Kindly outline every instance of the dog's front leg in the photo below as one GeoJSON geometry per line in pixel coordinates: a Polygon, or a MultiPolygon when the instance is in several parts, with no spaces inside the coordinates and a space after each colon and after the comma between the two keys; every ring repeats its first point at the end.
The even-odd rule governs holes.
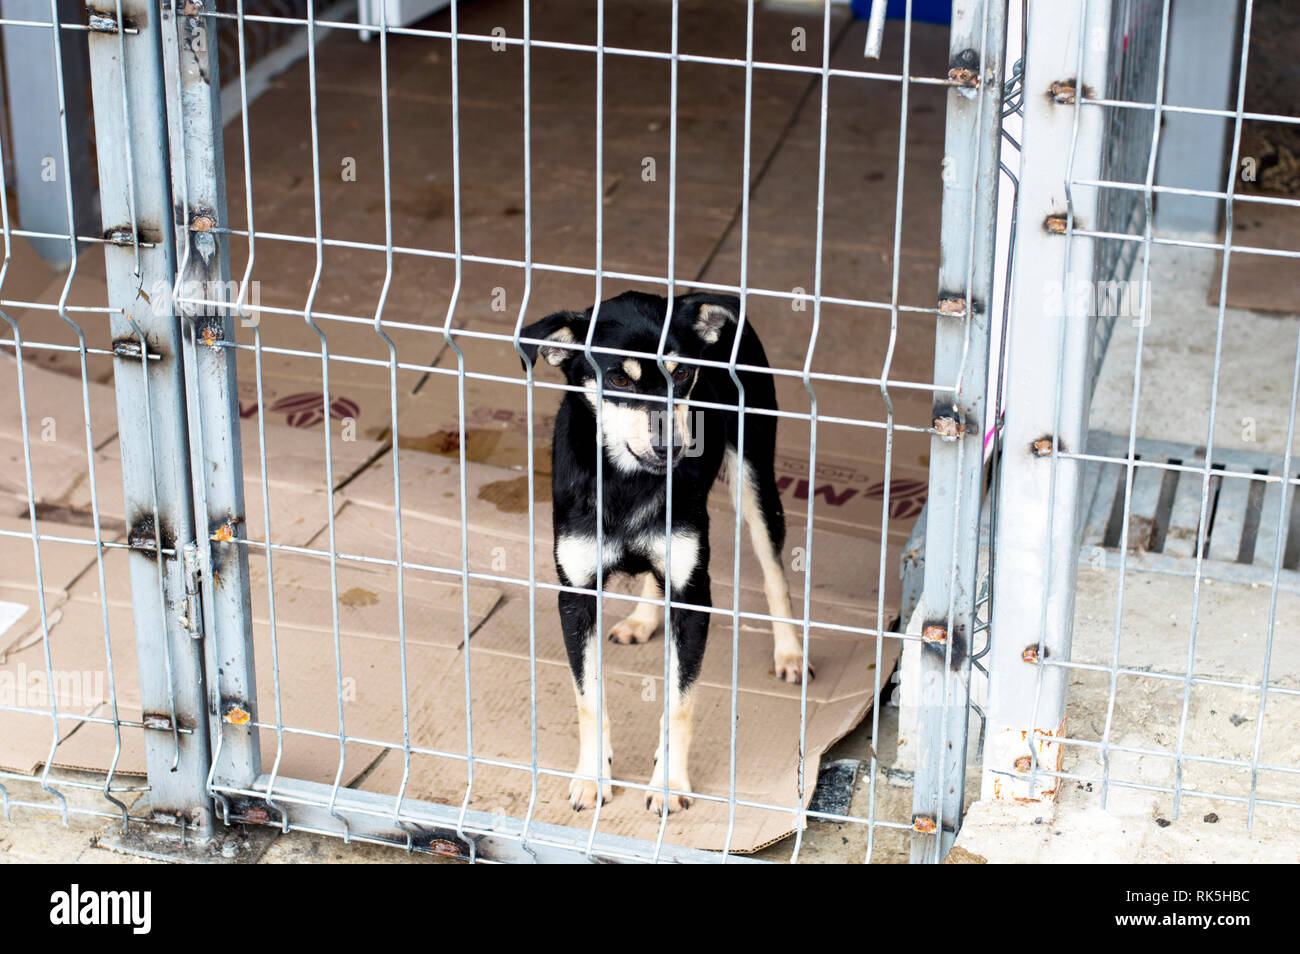
{"type": "MultiPolygon", "coordinates": [[[[674,609],[671,613],[671,639],[665,640],[669,657],[669,678],[666,690],[668,709],[661,721],[660,743],[655,758],[656,769],[651,783],[654,788],[647,793],[646,807],[657,814],[670,813],[688,808],[692,799],[686,793],[692,790],[688,768],[688,760],[693,728],[694,687],[698,679],[706,643],[710,615],[706,611],[674,609]],[[666,781],[670,792],[665,800],[663,789],[666,781]]],[[[700,606],[712,605],[706,566],[696,566],[687,585],[673,592],[673,600],[700,606]]]]}
{"type": "Polygon", "coordinates": [[[597,775],[603,776],[604,782],[600,787],[601,803],[612,797],[612,787],[609,783],[612,771],[612,755],[609,711],[605,699],[603,674],[597,672],[596,598],[592,595],[560,592],[559,607],[564,638],[573,678],[579,718],[580,755],[575,775],[570,784],[570,803],[575,811],[597,807],[597,775]]]}

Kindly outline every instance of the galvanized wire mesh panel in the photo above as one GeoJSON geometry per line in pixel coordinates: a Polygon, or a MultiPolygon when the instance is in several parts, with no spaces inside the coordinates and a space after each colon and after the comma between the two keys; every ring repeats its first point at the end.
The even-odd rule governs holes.
{"type": "Polygon", "coordinates": [[[1166,86],[1172,4],[1083,4],[1070,5],[1076,49],[1064,66],[1032,57],[1061,40],[1057,25],[1031,19],[1026,85],[1054,94],[1028,106],[1023,177],[1037,180],[1027,202],[1023,180],[1021,218],[1047,216],[1048,229],[1018,250],[1048,272],[1067,300],[1059,300],[1022,272],[1013,324],[998,559],[1029,571],[1014,580],[1002,573],[994,597],[994,685],[984,793],[994,798],[1101,805],[1177,819],[1191,801],[1209,822],[1253,823],[1262,808],[1284,813],[1297,807],[1297,766],[1284,741],[1297,692],[1291,667],[1277,655],[1276,634],[1290,621],[1288,555],[1297,379],[1289,329],[1275,339],[1278,381],[1267,397],[1273,451],[1252,450],[1253,430],[1231,437],[1220,408],[1233,400],[1224,368],[1259,359],[1229,327],[1255,318],[1229,304],[1229,269],[1254,255],[1293,261],[1298,253],[1283,229],[1253,238],[1234,229],[1245,208],[1296,206],[1294,198],[1238,194],[1241,132],[1247,122],[1294,124],[1297,117],[1250,112],[1246,100],[1253,4],[1215,27],[1237,53],[1228,108],[1186,102],[1166,86]],[[1222,190],[1158,181],[1163,118],[1190,115],[1219,118],[1228,126],[1223,157],[1208,138],[1206,162],[1222,164],[1222,190]],[[1155,231],[1152,212],[1162,196],[1198,196],[1221,202],[1225,228],[1219,241],[1155,231]],[[1205,409],[1172,422],[1159,410],[1170,385],[1194,390],[1205,409]],[[1134,314],[1108,312],[1115,281],[1127,288],[1134,314]],[[1090,404],[1106,409],[1108,433],[1086,432],[1090,404]],[[1199,339],[1207,342],[1204,362],[1170,359],[1199,339]],[[1098,378],[1104,348],[1085,329],[1105,328],[1111,357],[1098,378]],[[1110,35],[1107,61],[1087,38],[1110,35]],[[1017,359],[1017,354],[1049,355],[1046,367],[1017,359]],[[1069,201],[1060,209],[1046,190],[1063,188],[1069,201]],[[1051,406],[1032,407],[1046,392],[1051,406]],[[1195,297],[1209,285],[1209,304],[1195,297]]]}
{"type": "Polygon", "coordinates": [[[0,803],[7,816],[15,810],[48,812],[167,822],[185,833],[201,833],[211,820],[201,777],[208,765],[200,654],[184,580],[189,488],[187,440],[176,408],[183,407],[165,293],[173,278],[160,218],[169,208],[162,127],[144,121],[140,135],[124,135],[141,117],[137,83],[121,67],[123,45],[145,50],[139,29],[117,10],[69,21],[62,6],[6,5],[5,36],[24,39],[8,47],[10,133],[54,144],[52,153],[32,168],[29,142],[9,141],[28,161],[8,166],[25,186],[40,176],[46,190],[17,189],[22,207],[11,207],[9,182],[0,187],[6,255],[0,277],[6,391],[4,525],[7,602],[0,711],[6,723],[0,803]],[[89,145],[80,131],[86,119],[78,77],[67,72],[79,49],[91,58],[104,229],[88,230],[84,171],[89,145]],[[18,51],[29,43],[40,65],[21,79],[32,84],[29,100],[14,83],[18,51]],[[134,585],[135,622],[120,604],[128,575],[134,585]],[[123,267],[105,295],[101,259],[123,267]],[[156,776],[148,786],[141,781],[146,747],[156,776]],[[154,308],[147,301],[158,281],[165,295],[154,308]],[[116,375],[116,388],[103,382],[105,370],[116,375]]]}
{"type": "MultiPolygon", "coordinates": [[[[0,714],[50,719],[42,781],[76,749],[110,802],[148,790],[139,812],[199,838],[235,819],[481,858],[728,860],[789,832],[788,859],[819,853],[815,826],[853,831],[855,857],[873,860],[884,837],[896,858],[914,837],[917,858],[941,858],[962,814],[942,791],[965,771],[942,753],[966,725],[966,633],[973,634],[986,366],[1005,22],[996,2],[962,9],[953,30],[890,22],[880,65],[861,58],[865,32],[827,4],[811,15],[677,3],[542,22],[530,6],[467,5],[415,26],[383,23],[368,46],[357,23],[323,20],[315,4],[144,7],[130,0],[90,23],[40,28],[48,38],[89,26],[104,232],[64,235],[74,262],[55,301],[8,301],[62,316],[77,340],[49,347],[71,358],[86,420],[86,469],[108,672],[121,619],[134,627],[138,697],[114,687],[71,737],[58,729],[64,714],[0,705],[0,714]],[[736,454],[773,418],[787,437],[772,453],[772,484],[792,522],[789,545],[753,563],[741,544],[749,503],[742,470],[714,491],[714,596],[612,589],[601,558],[588,586],[559,580],[549,567],[547,437],[559,398],[591,391],[605,431],[604,381],[559,384],[524,361],[537,346],[568,347],[590,366],[609,353],[670,373],[669,363],[719,371],[740,384],[734,405],[672,397],[697,413],[743,409],[736,454]],[[595,596],[591,664],[615,711],[675,727],[690,700],[675,689],[679,651],[607,649],[601,637],[620,614],[715,618],[711,667],[701,677],[694,780],[654,773],[637,727],[627,727],[631,768],[597,759],[571,770],[577,727],[558,729],[548,707],[570,687],[553,600],[595,596]],[[880,695],[901,643],[894,561],[930,492],[927,612],[947,625],[934,675],[944,697],[928,716],[936,745],[920,771],[916,806],[884,790],[885,764],[869,744],[853,759],[847,798],[813,797],[819,755],[871,710],[871,740],[882,738],[880,695]],[[666,353],[664,344],[609,349],[597,335],[606,301],[631,284],[673,297],[690,289],[737,296],[736,325],[761,327],[771,366],[666,353]],[[306,60],[255,102],[248,73],[263,51],[297,34],[306,60]],[[525,330],[547,312],[591,304],[586,340],[531,341],[525,330]],[[122,462],[121,541],[106,538],[97,470],[122,462]],[[572,781],[619,785],[621,799],[576,816],[555,796],[572,781]],[[772,631],[791,633],[801,650],[788,688],[766,671],[772,631]],[[113,385],[119,409],[118,447],[90,425],[98,381],[113,385]],[[693,798],[683,815],[625,817],[629,802],[693,798]],[[80,274],[95,328],[82,331],[68,293],[80,274]],[[222,126],[221,87],[238,100],[239,120],[222,126]],[[889,121],[858,125],[865,96],[889,121]],[[772,600],[773,581],[787,572],[794,599],[772,600]],[[102,272],[88,265],[81,246],[106,247],[102,272]],[[943,220],[943,267],[930,225],[943,220]],[[509,395],[493,407],[481,399],[489,386],[509,395]],[[763,405],[765,387],[779,392],[780,410],[763,405]],[[512,440],[516,470],[500,467],[512,440]]],[[[6,531],[42,557],[41,494],[29,478],[22,498],[31,526],[6,531]]],[[[42,610],[38,638],[49,664],[70,633],[42,610]]],[[[667,469],[663,538],[674,539],[674,469],[667,469]]],[[[690,743],[690,731],[661,739],[662,761],[690,743]]],[[[34,349],[13,322],[16,369],[34,349]]],[[[664,545],[662,578],[690,555],[664,545]]],[[[6,240],[35,237],[5,220],[6,240]]],[[[597,554],[610,515],[595,519],[597,554]]]]}
{"type": "MultiPolygon", "coordinates": [[[[1112,60],[1104,98],[1140,102],[1154,102],[1159,71],[1151,65],[1158,60],[1160,45],[1160,3],[1137,0],[1118,0],[1112,6],[1109,44],[1112,60]]],[[[1142,183],[1152,153],[1154,113],[1143,110],[1113,110],[1107,118],[1101,167],[1103,180],[1136,184],[1142,183]]],[[[1099,198],[1098,231],[1132,235],[1141,234],[1145,225],[1145,209],[1137,190],[1105,190],[1099,198]]],[[[1138,244],[1117,239],[1100,241],[1095,268],[1097,283],[1127,282],[1137,258],[1138,244]]],[[[1119,311],[1133,303],[1120,301],[1119,286],[1104,286],[1116,288],[1113,302],[1109,296],[1097,315],[1090,390],[1094,388],[1119,311]]]]}

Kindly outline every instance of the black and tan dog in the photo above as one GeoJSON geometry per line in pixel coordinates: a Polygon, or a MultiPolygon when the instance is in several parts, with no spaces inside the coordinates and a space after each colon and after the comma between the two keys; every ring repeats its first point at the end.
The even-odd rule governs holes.
{"type": "MultiPolygon", "coordinates": [[[[786,526],[774,474],[775,415],[745,414],[743,461],[737,461],[739,415],[735,410],[693,407],[688,402],[737,407],[738,392],[728,368],[696,364],[691,359],[728,363],[735,343],[739,303],[736,298],[702,293],[674,298],[660,364],[656,361],[669,305],[666,298],[629,291],[600,305],[591,342],[603,384],[600,431],[603,448],[597,456],[597,374],[584,350],[593,311],[554,313],[523,330],[526,352],[535,364],[538,353],[582,392],[567,391],[556,419],[552,465],[555,562],[562,585],[594,589],[599,559],[606,578],[617,572],[643,576],[642,597],[660,601],[667,570],[672,601],[710,607],[708,494],[725,460],[731,481],[740,480],[743,515],[762,567],[770,615],[790,620],[793,611],[781,557],[786,526]],[[602,469],[603,553],[597,553],[597,459],[602,469]],[[672,529],[666,534],[666,474],[672,468],[672,529]],[[667,415],[668,378],[673,388],[673,414],[667,415]],[[628,357],[624,352],[638,352],[652,357],[628,357]]],[[[648,794],[647,808],[664,813],[688,807],[690,786],[687,765],[692,729],[693,688],[701,668],[710,616],[705,610],[671,611],[669,720],[662,727],[653,785],[673,789],[665,805],[662,791],[648,794]]],[[[574,810],[596,806],[598,759],[604,754],[606,780],[613,770],[607,706],[601,705],[603,726],[596,725],[596,596],[561,591],[557,600],[578,703],[581,758],[569,791],[574,810]]],[[[774,674],[788,683],[803,678],[802,643],[792,623],[774,622],[774,674]]],[[[644,602],[609,632],[616,644],[647,641],[662,622],[663,604],[644,602]]],[[[776,410],[775,390],[771,374],[740,370],[746,408],[776,410]]],[[[747,322],[736,355],[737,365],[768,368],[763,346],[747,322]]],[[[613,792],[607,783],[599,796],[607,800],[613,792]]]]}

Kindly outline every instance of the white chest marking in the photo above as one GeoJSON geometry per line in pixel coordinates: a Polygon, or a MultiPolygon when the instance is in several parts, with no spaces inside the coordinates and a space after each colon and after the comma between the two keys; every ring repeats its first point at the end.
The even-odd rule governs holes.
{"type": "MultiPolygon", "coordinates": [[[[694,571],[699,557],[699,537],[694,531],[680,530],[672,535],[671,553],[667,557],[663,534],[650,532],[639,536],[629,545],[631,550],[645,555],[660,575],[665,575],[665,563],[670,562],[671,581],[674,588],[679,589],[685,585],[694,571]]],[[[556,547],[557,562],[573,586],[588,587],[594,583],[597,570],[597,550],[595,537],[586,535],[566,535],[558,539],[556,547]]],[[[602,563],[606,569],[619,563],[626,551],[620,540],[605,538],[602,563]]]]}

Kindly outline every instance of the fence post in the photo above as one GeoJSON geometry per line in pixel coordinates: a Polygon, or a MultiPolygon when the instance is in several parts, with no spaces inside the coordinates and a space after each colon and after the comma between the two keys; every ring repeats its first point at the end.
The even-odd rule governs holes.
{"type": "Polygon", "coordinates": [[[949,87],[943,173],[941,255],[933,382],[946,390],[935,392],[926,522],[918,742],[914,783],[912,861],[942,861],[956,836],[963,810],[966,760],[971,647],[978,590],[979,537],[989,349],[989,309],[992,300],[1006,22],[1006,0],[983,0],[954,6],[950,38],[949,87]]]}
{"type": "Polygon", "coordinates": [[[1077,99],[1088,90],[1107,90],[1111,0],[1060,0],[1046,16],[1030,16],[1025,55],[1024,110],[1016,256],[1013,284],[997,535],[997,583],[993,597],[989,711],[982,784],[983,799],[1054,801],[1060,780],[1037,770],[1060,772],[1063,746],[1052,739],[1064,733],[1067,671],[1039,661],[1069,658],[1080,541],[1083,461],[1059,458],[1058,452],[1082,453],[1086,442],[1094,328],[1093,309],[1075,307],[1078,292],[1092,288],[1095,240],[1073,235],[1076,228],[1099,228],[1097,189],[1069,186],[1069,180],[1100,180],[1105,109],[1094,106],[1082,109],[1077,99]]]}
{"type": "Polygon", "coordinates": [[[189,835],[203,838],[211,833],[213,816],[205,785],[211,756],[204,686],[202,628],[198,625],[193,577],[184,555],[194,536],[180,325],[172,300],[175,260],[160,38],[157,6],[143,0],[121,0],[121,4],[96,14],[96,26],[88,34],[102,213],[122,471],[130,550],[128,554],[151,806],[157,820],[172,819],[189,835]]]}
{"type": "Polygon", "coordinates": [[[184,321],[182,327],[193,472],[202,478],[194,482],[194,513],[200,517],[198,545],[209,679],[209,708],[214,746],[212,776],[228,787],[250,789],[260,774],[248,556],[236,371],[236,351],[226,346],[234,341],[235,304],[244,298],[231,282],[221,108],[216,29],[206,16],[204,0],[192,1],[161,9],[162,38],[171,140],[171,179],[175,202],[174,224],[179,260],[175,303],[184,321]]]}

